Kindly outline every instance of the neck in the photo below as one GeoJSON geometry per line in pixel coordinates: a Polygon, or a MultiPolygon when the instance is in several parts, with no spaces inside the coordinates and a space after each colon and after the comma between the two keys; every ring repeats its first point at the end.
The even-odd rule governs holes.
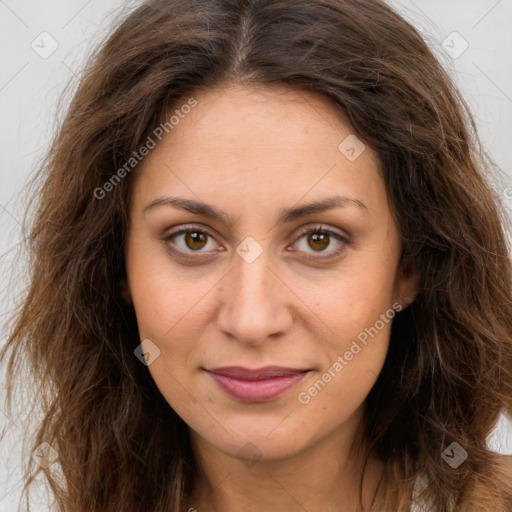
{"type": "Polygon", "coordinates": [[[363,476],[362,441],[359,436],[355,436],[352,442],[348,443],[346,433],[339,432],[285,459],[273,460],[267,459],[249,463],[219,451],[195,433],[191,433],[192,446],[200,472],[186,509],[191,511],[232,512],[243,510],[247,512],[303,512],[307,510],[321,510],[325,512],[351,512],[370,511],[383,473],[383,463],[374,457],[370,457],[363,476]],[[358,498],[362,480],[362,508],[358,498]]]}

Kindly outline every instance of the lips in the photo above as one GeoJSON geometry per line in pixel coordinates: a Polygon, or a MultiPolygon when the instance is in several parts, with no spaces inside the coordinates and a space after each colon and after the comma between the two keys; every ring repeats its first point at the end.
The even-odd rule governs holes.
{"type": "Polygon", "coordinates": [[[238,366],[233,366],[206,370],[222,391],[231,397],[243,402],[263,402],[273,400],[284,394],[287,391],[305,377],[309,370],[289,368],[288,367],[270,366],[258,369],[250,369],[238,366]]]}

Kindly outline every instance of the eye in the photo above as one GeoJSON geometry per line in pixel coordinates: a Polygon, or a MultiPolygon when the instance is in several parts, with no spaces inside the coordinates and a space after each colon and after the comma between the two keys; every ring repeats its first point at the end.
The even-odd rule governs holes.
{"type": "MultiPolygon", "coordinates": [[[[194,256],[188,256],[194,253],[210,256],[215,252],[226,250],[217,244],[209,230],[195,226],[185,226],[180,229],[164,236],[160,239],[165,243],[167,248],[173,255],[180,256],[184,258],[194,258],[194,256]]],[[[349,242],[347,237],[333,230],[325,228],[320,225],[312,228],[307,228],[299,233],[300,237],[294,244],[292,251],[297,251],[315,255],[320,255],[309,259],[317,259],[333,257],[341,253],[349,242]],[[328,250],[330,246],[332,250],[328,250]]]]}
{"type": "Polygon", "coordinates": [[[197,253],[209,253],[213,251],[225,250],[213,241],[214,239],[211,233],[207,229],[191,226],[186,226],[178,231],[165,235],[162,239],[166,244],[168,249],[174,254],[181,254],[187,257],[186,254],[197,253]]]}
{"type": "Polygon", "coordinates": [[[337,255],[341,253],[349,242],[348,238],[340,233],[327,229],[322,226],[316,226],[312,228],[308,228],[300,233],[300,237],[294,245],[297,248],[293,251],[300,251],[309,254],[320,254],[320,258],[329,258],[337,255]],[[332,250],[327,250],[330,246],[332,250]]]}

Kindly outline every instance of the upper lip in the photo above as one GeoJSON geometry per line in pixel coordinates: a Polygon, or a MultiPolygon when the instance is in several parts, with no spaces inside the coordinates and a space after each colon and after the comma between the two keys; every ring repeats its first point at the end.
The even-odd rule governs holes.
{"type": "Polygon", "coordinates": [[[277,377],[287,376],[305,372],[309,370],[277,366],[268,366],[256,369],[251,369],[239,366],[226,366],[207,370],[209,372],[229,377],[245,380],[259,380],[277,377]]]}

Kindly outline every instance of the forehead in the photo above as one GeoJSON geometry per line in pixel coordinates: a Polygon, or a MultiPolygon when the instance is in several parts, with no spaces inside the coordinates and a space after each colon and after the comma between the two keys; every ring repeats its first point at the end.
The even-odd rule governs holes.
{"type": "Polygon", "coordinates": [[[174,115],[172,128],[166,133],[139,166],[134,192],[136,197],[145,199],[168,192],[182,192],[197,199],[222,198],[231,204],[248,208],[263,207],[270,208],[273,203],[297,203],[303,197],[314,200],[330,195],[352,196],[368,205],[370,210],[385,206],[386,193],[378,159],[375,153],[356,136],[337,108],[328,99],[306,91],[297,91],[283,87],[257,87],[232,86],[196,92],[175,105],[168,114],[168,118],[174,115]],[[180,106],[189,103],[191,96],[197,102],[194,108],[181,110],[180,106]]]}

